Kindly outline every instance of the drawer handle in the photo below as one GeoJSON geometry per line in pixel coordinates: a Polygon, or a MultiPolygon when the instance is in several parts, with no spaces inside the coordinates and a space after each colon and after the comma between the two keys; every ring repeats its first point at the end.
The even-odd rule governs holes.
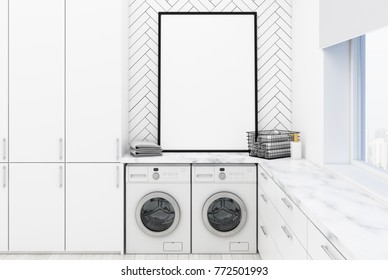
{"type": "Polygon", "coordinates": [[[3,166],[3,188],[6,188],[7,187],[7,183],[6,176],[7,175],[6,172],[6,166],[3,166]]]}
{"type": "Polygon", "coordinates": [[[293,237],[288,230],[286,226],[281,226],[281,227],[286,235],[288,239],[292,240],[293,238],[293,237]]]}
{"type": "Polygon", "coordinates": [[[260,173],[262,177],[266,180],[268,179],[268,176],[264,173],[260,173]]]}
{"type": "Polygon", "coordinates": [[[116,180],[116,187],[119,188],[120,186],[120,169],[118,165],[116,168],[116,177],[117,175],[116,180]]]}
{"type": "Polygon", "coordinates": [[[59,140],[59,160],[63,160],[63,140],[61,137],[59,140]]]}
{"type": "Polygon", "coordinates": [[[116,138],[116,158],[118,162],[120,158],[120,142],[119,138],[116,138]]]}
{"type": "Polygon", "coordinates": [[[330,251],[328,246],[324,245],[321,245],[321,247],[326,254],[328,255],[331,260],[336,260],[336,259],[330,251]]]}
{"type": "Polygon", "coordinates": [[[59,168],[59,187],[62,188],[63,186],[63,168],[61,165],[59,168]]]}
{"type": "Polygon", "coordinates": [[[261,196],[264,202],[267,203],[268,203],[268,201],[264,194],[261,194],[261,196]]]}
{"type": "Polygon", "coordinates": [[[293,207],[291,203],[285,198],[284,197],[280,199],[283,201],[283,202],[287,207],[288,208],[291,210],[293,209],[293,207]]]}
{"type": "Polygon", "coordinates": [[[7,150],[6,140],[7,139],[3,138],[3,159],[5,162],[6,158],[6,154],[7,154],[6,150],[7,150]]]}
{"type": "Polygon", "coordinates": [[[267,236],[267,232],[265,230],[264,226],[260,226],[261,229],[264,235],[267,236]]]}

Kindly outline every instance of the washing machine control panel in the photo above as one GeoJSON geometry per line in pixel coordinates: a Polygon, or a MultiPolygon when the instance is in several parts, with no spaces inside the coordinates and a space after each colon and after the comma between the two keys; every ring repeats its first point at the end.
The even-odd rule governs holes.
{"type": "Polygon", "coordinates": [[[255,181],[255,176],[256,178],[255,171],[255,167],[253,166],[246,166],[248,167],[240,166],[226,166],[224,167],[216,168],[216,172],[218,173],[218,182],[248,182],[255,181]]]}
{"type": "Polygon", "coordinates": [[[151,167],[149,170],[149,174],[151,175],[149,181],[154,182],[185,182],[190,180],[190,167],[188,166],[159,166],[157,167],[151,167]]]}
{"type": "Polygon", "coordinates": [[[226,174],[224,172],[220,172],[222,173],[219,173],[219,179],[224,180],[226,178],[226,174]]]}
{"type": "Polygon", "coordinates": [[[152,178],[155,180],[158,180],[160,177],[159,173],[156,172],[152,174],[152,178]]]}

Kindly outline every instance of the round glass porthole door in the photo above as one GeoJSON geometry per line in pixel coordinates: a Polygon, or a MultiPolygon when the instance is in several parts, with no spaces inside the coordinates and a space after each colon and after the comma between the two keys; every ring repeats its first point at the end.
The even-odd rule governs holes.
{"type": "Polygon", "coordinates": [[[247,212],[245,206],[243,202],[239,197],[232,193],[226,192],[222,192],[212,195],[205,203],[203,209],[203,220],[206,227],[209,231],[216,235],[221,236],[230,236],[236,234],[244,225],[246,221],[247,212]]]}
{"type": "Polygon", "coordinates": [[[139,226],[144,232],[150,235],[155,236],[163,236],[168,234],[172,232],[177,226],[179,222],[180,214],[179,206],[173,197],[165,193],[159,192],[155,192],[147,195],[142,198],[139,202],[136,209],[136,219],[139,226]]]}

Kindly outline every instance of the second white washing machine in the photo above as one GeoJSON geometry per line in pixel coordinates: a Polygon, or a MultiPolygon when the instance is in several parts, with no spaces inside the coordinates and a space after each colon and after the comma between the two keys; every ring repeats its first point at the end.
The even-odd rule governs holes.
{"type": "Polygon", "coordinates": [[[136,253],[141,254],[154,253],[161,253],[165,254],[170,253],[178,254],[183,253],[190,253],[191,249],[190,244],[190,214],[191,210],[190,199],[190,180],[191,174],[190,165],[127,165],[126,172],[126,253],[136,253]]]}
{"type": "Polygon", "coordinates": [[[195,253],[229,254],[234,253],[256,253],[257,249],[256,238],[256,165],[193,165],[192,202],[192,252],[195,253]]]}

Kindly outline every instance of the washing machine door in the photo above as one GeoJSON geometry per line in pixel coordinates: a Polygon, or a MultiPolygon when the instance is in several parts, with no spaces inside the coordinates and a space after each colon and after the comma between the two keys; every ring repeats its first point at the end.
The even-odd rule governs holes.
{"type": "Polygon", "coordinates": [[[161,192],[153,192],[143,197],[139,202],[136,209],[136,219],[139,227],[146,233],[152,236],[162,236],[167,235],[173,231],[177,226],[179,222],[180,216],[180,212],[178,204],[175,199],[171,196],[165,193],[161,192]]]}
{"type": "Polygon", "coordinates": [[[212,195],[205,203],[203,209],[203,221],[207,229],[214,234],[218,236],[230,236],[235,234],[240,231],[243,227],[246,221],[247,214],[246,207],[242,200],[236,195],[232,193],[228,192],[222,192],[212,195]]]}

